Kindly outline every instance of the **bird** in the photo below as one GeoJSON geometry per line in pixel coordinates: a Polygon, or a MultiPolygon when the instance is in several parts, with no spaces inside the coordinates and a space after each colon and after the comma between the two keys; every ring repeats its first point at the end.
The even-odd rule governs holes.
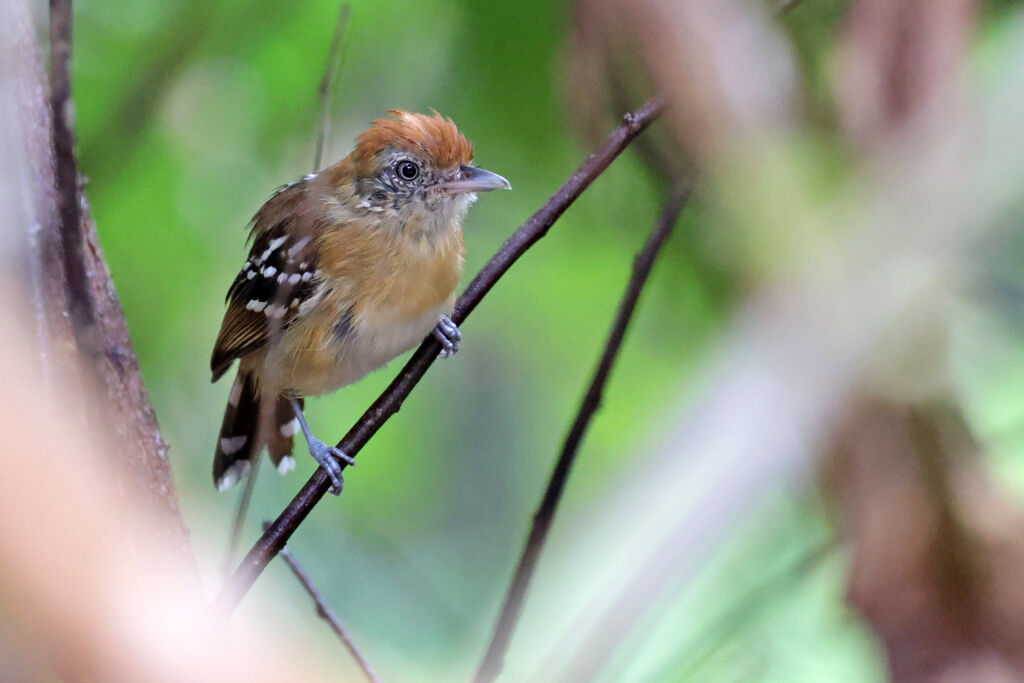
{"type": "Polygon", "coordinates": [[[473,165],[474,147],[450,119],[433,110],[431,115],[387,109],[387,116],[376,120],[356,138],[353,150],[336,164],[278,188],[249,221],[249,254],[226,294],[227,307],[211,357],[212,382],[216,382],[239,360],[216,446],[213,468],[214,485],[223,492],[243,478],[264,447],[280,474],[294,469],[293,436],[301,429],[312,456],[330,477],[332,494],[342,492],[341,460],[353,464],[341,449],[327,445],[313,434],[303,412],[305,398],[326,394],[357,381],[432,335],[441,341],[443,358],[456,354],[463,335],[450,317],[464,262],[463,219],[479,192],[512,188],[504,177],[473,165]]]}

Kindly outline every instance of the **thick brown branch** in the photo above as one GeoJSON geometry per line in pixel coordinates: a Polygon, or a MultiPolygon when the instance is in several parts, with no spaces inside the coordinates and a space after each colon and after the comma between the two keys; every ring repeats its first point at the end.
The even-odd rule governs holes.
{"type": "MultiPolygon", "coordinates": [[[[601,148],[590,156],[548,201],[509,238],[472,281],[457,303],[452,319],[460,325],[508,269],[535,243],[544,236],[558,218],[631,142],[659,116],[665,107],[665,99],[656,97],[634,112],[627,115],[601,148]]],[[[318,469],[245,557],[232,580],[216,600],[216,606],[226,614],[233,610],[267,565],[330,487],[330,480],[322,469],[318,469]]],[[[389,386],[349,431],[337,446],[353,457],[401,405],[435,360],[440,350],[440,343],[431,336],[424,341],[389,386]]]]}
{"type": "Polygon", "coordinates": [[[574,462],[585,434],[602,401],[603,392],[615,363],[641,293],[648,279],[656,259],[673,228],[689,195],[690,184],[676,183],[658,219],[634,262],[632,274],[618,308],[604,349],[562,448],[537,511],[488,647],[475,677],[476,681],[492,681],[499,675],[536,565],[545,542],[574,462]]]}
{"type": "Polygon", "coordinates": [[[55,157],[55,180],[68,309],[79,352],[93,357],[99,354],[99,346],[95,329],[95,313],[88,295],[89,289],[88,276],[85,269],[85,249],[81,228],[81,206],[79,194],[79,175],[75,153],[75,137],[71,125],[72,108],[71,91],[72,17],[71,0],[50,0],[50,92],[52,135],[55,157]]]}
{"type": "MultiPolygon", "coordinates": [[[[161,520],[159,527],[167,535],[165,548],[187,567],[194,569],[187,529],[179,511],[166,452],[121,309],[88,206],[82,192],[75,147],[71,77],[72,35],[72,0],[50,0],[51,113],[57,225],[45,227],[50,237],[40,240],[39,248],[48,251],[41,256],[41,263],[59,262],[61,267],[43,270],[38,276],[47,279],[46,292],[62,291],[63,297],[51,296],[47,304],[52,318],[68,315],[74,348],[56,350],[77,358],[77,374],[89,394],[105,400],[89,403],[86,417],[93,433],[107,442],[102,451],[122,455],[114,476],[126,475],[126,489],[138,494],[161,520]],[[51,251],[60,250],[59,260],[51,251]]],[[[41,344],[43,355],[56,351],[41,344]]]]}

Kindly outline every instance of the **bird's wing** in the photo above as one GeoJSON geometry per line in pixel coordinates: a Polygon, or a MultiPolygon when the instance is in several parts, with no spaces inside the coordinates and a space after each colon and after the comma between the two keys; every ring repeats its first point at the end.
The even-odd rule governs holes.
{"type": "Polygon", "coordinates": [[[301,317],[304,311],[303,304],[316,298],[322,285],[320,276],[312,226],[300,225],[301,203],[307,200],[303,181],[280,188],[253,218],[251,234],[253,241],[249,256],[227,293],[228,307],[211,357],[211,368],[214,382],[228,369],[233,361],[266,346],[273,336],[281,333],[301,317]]]}

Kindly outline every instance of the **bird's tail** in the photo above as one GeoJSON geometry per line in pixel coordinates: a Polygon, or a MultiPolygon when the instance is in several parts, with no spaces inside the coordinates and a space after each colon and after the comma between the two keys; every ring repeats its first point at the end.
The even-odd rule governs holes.
{"type": "Polygon", "coordinates": [[[299,426],[287,396],[276,396],[273,414],[267,416],[266,434],[260,435],[261,399],[259,384],[251,373],[239,371],[231,390],[216,448],[213,469],[214,482],[219,491],[226,491],[247,475],[254,458],[260,453],[263,445],[267,445],[271,461],[282,475],[295,468],[295,462],[292,453],[293,437],[299,426]]]}

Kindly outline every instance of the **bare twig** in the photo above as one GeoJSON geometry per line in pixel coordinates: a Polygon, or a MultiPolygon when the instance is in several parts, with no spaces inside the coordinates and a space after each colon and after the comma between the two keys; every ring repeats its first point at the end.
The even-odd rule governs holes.
{"type": "Polygon", "coordinates": [[[338,78],[343,62],[343,38],[350,16],[350,5],[346,2],[341,4],[339,11],[324,73],[319,86],[319,97],[320,111],[318,119],[318,132],[313,167],[314,173],[320,170],[328,134],[330,105],[334,98],[333,94],[337,86],[338,78]]]}
{"type": "MultiPolygon", "coordinates": [[[[378,681],[376,674],[354,642],[350,634],[343,624],[326,602],[308,574],[295,558],[286,545],[280,550],[279,555],[288,566],[314,602],[318,616],[327,622],[348,650],[367,679],[373,683],[378,681]]],[[[263,521],[264,531],[270,527],[270,521],[263,521]]]]}
{"type": "MultiPolygon", "coordinates": [[[[535,243],[544,236],[558,218],[631,142],[659,116],[665,107],[665,99],[656,96],[635,112],[625,115],[621,124],[598,151],[590,155],[556,193],[508,239],[472,281],[457,303],[452,319],[460,325],[508,269],[535,243]]],[[[253,584],[270,560],[280,549],[330,487],[330,480],[321,467],[315,473],[244,558],[233,579],[216,600],[216,606],[225,613],[232,611],[253,584]]],[[[338,447],[351,456],[355,456],[380,427],[395,413],[435,360],[440,352],[440,343],[432,336],[425,340],[388,387],[340,441],[338,447]]]]}
{"type": "Polygon", "coordinates": [[[478,682],[494,680],[502,670],[506,654],[537,562],[544,545],[572,467],[586,432],[602,401],[603,392],[615,363],[638,301],[660,251],[670,234],[689,195],[691,184],[676,182],[642,249],[634,261],[633,270],[618,308],[605,346],[562,448],[537,511],[500,613],[489,645],[475,677],[478,682]]]}

